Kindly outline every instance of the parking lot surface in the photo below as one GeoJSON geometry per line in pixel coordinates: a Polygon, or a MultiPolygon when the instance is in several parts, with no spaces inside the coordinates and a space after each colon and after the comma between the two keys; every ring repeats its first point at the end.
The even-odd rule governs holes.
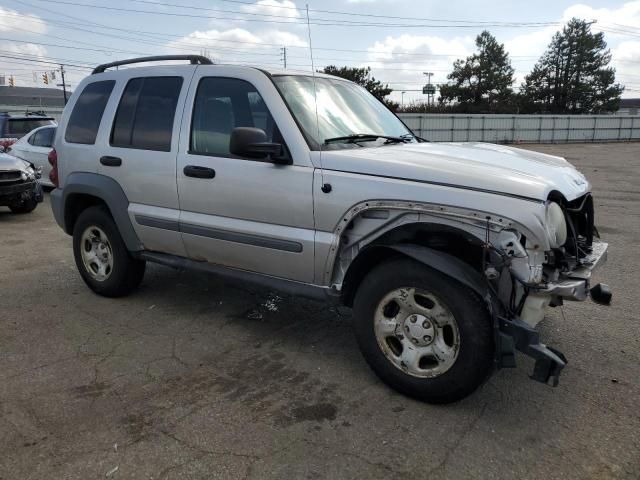
{"type": "Polygon", "coordinates": [[[544,342],[564,352],[570,361],[555,389],[527,379],[533,364],[525,357],[519,357],[519,368],[497,372],[477,393],[455,405],[431,406],[403,397],[380,383],[362,359],[352,333],[350,311],[250,287],[228,285],[208,275],[149,265],[141,290],[128,298],[108,299],[94,295],[83,284],[73,262],[71,240],[55,224],[47,200],[32,214],[18,216],[0,208],[0,479],[212,479],[429,478],[448,479],[579,479],[640,478],[640,330],[638,293],[640,260],[640,143],[525,147],[567,157],[593,181],[597,226],[610,246],[609,260],[595,279],[609,284],[615,293],[612,307],[601,307],[590,302],[570,304],[551,310],[541,325],[544,342]]]}

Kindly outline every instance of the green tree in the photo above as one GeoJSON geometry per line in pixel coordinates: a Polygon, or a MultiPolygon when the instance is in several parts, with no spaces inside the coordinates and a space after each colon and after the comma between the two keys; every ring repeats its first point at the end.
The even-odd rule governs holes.
{"type": "Polygon", "coordinates": [[[336,76],[355,82],[369,91],[373,95],[387,105],[390,109],[394,110],[398,108],[398,104],[385,98],[393,91],[387,84],[384,84],[372,76],[370,67],[349,67],[345,66],[341,67],[331,65],[326,67],[320,72],[336,76]]]}
{"type": "Polygon", "coordinates": [[[488,31],[483,31],[476,39],[475,43],[478,51],[464,60],[456,60],[453,65],[453,70],[448,76],[449,84],[440,85],[440,102],[444,104],[457,103],[462,111],[473,112],[485,111],[490,112],[500,111],[506,104],[511,102],[514,69],[504,48],[488,31]]]}
{"type": "Polygon", "coordinates": [[[618,107],[623,87],[615,82],[615,69],[608,66],[611,60],[611,54],[608,49],[602,32],[593,34],[589,22],[574,18],[561,31],[555,34],[547,50],[538,61],[530,74],[525,77],[525,82],[522,86],[522,92],[527,111],[557,113],[598,113],[604,111],[615,111],[618,107]]]}

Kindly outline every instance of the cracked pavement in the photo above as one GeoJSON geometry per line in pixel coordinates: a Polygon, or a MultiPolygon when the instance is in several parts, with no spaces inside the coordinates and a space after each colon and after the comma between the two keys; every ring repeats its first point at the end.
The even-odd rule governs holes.
{"type": "Polygon", "coordinates": [[[141,290],[128,298],[110,299],[94,296],[81,281],[72,258],[70,239],[55,224],[47,200],[31,215],[15,216],[0,208],[0,480],[113,478],[117,479],[444,478],[636,479],[640,477],[640,332],[637,293],[631,286],[640,284],[640,144],[526,146],[569,158],[594,182],[596,222],[603,237],[611,243],[609,261],[596,277],[614,288],[614,304],[608,308],[589,303],[569,303],[551,311],[541,325],[544,341],[566,353],[569,362],[556,389],[528,380],[533,363],[520,355],[518,369],[499,371],[473,396],[451,406],[431,406],[405,398],[384,386],[365,365],[352,334],[350,311],[247,286],[227,285],[212,276],[149,265],[141,290]]]}

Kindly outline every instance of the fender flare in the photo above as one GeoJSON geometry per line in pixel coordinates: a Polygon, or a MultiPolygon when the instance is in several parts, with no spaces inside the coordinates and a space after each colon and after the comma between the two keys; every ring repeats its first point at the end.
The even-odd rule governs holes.
{"type": "Polygon", "coordinates": [[[483,300],[487,301],[490,297],[490,290],[487,282],[483,275],[466,263],[453,255],[424,246],[413,244],[395,244],[387,247],[396,251],[438,271],[443,274],[456,280],[469,288],[479,295],[483,300]]]}
{"type": "Polygon", "coordinates": [[[98,198],[104,202],[112,215],[119,232],[129,251],[139,251],[144,249],[134,229],[128,214],[129,201],[121,186],[114,179],[100,174],[85,172],[74,172],[67,177],[63,188],[54,190],[52,194],[52,206],[56,220],[68,234],[72,234],[72,228],[68,221],[66,213],[70,196],[77,194],[89,195],[98,198]]]}

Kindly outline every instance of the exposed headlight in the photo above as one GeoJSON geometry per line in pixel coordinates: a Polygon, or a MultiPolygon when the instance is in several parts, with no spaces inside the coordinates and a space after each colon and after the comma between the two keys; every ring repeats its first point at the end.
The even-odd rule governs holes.
{"type": "Polygon", "coordinates": [[[554,202],[548,202],[546,210],[546,217],[545,226],[551,248],[559,248],[567,241],[567,227],[564,213],[560,205],[554,202]]]}

